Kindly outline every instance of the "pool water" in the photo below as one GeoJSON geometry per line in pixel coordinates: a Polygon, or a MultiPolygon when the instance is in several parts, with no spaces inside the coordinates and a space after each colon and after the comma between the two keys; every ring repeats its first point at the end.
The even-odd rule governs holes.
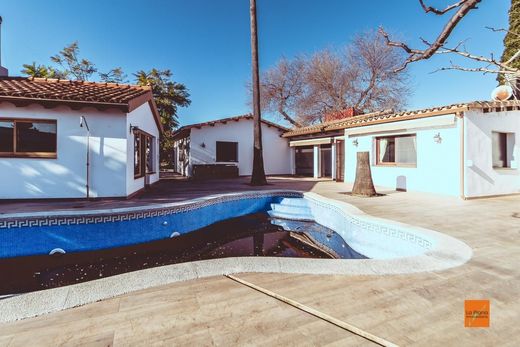
{"type": "Polygon", "coordinates": [[[345,243],[342,237],[330,229],[313,222],[302,222],[271,218],[265,213],[257,213],[222,221],[194,231],[167,239],[135,245],[95,251],[63,254],[30,256],[0,260],[0,274],[4,280],[0,282],[0,295],[25,292],[73,284],[157,266],[215,258],[256,256],[342,259],[361,259],[366,257],[356,252],[345,243]]]}

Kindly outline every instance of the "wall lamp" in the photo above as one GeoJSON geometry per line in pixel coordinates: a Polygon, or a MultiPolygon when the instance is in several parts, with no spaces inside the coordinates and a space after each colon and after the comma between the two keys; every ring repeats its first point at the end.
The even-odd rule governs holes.
{"type": "Polygon", "coordinates": [[[357,139],[354,139],[352,142],[353,145],[357,147],[359,144],[357,139]]]}
{"type": "Polygon", "coordinates": [[[131,124],[130,123],[129,131],[130,133],[134,133],[135,134],[139,131],[139,127],[138,126],[134,126],[131,124]]]}
{"type": "Polygon", "coordinates": [[[203,148],[207,147],[205,146],[207,145],[203,142],[199,145],[203,148]]]}
{"type": "Polygon", "coordinates": [[[440,134],[441,133],[437,133],[433,138],[435,142],[436,143],[440,144],[442,142],[442,138],[440,134]]]}

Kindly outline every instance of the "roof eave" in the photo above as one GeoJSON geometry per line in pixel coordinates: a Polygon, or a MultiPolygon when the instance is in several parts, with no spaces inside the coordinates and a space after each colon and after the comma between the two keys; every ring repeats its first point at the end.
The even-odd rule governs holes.
{"type": "Polygon", "coordinates": [[[8,102],[13,104],[18,107],[22,107],[27,106],[31,104],[37,104],[41,105],[46,108],[54,108],[60,106],[67,106],[74,110],[77,110],[86,107],[92,107],[97,109],[103,111],[110,108],[114,108],[126,113],[129,112],[129,108],[128,104],[124,103],[110,103],[104,102],[82,101],[67,100],[57,99],[37,98],[33,98],[10,96],[0,96],[0,102],[8,102]]]}
{"type": "MultiPolygon", "coordinates": [[[[401,115],[395,114],[381,116],[386,118],[371,121],[371,120],[363,121],[363,115],[356,116],[343,121],[344,122],[336,122],[329,126],[316,127],[316,129],[310,129],[307,131],[304,130],[300,132],[297,130],[290,131],[281,135],[286,138],[295,137],[304,135],[321,134],[331,131],[340,130],[384,123],[390,123],[416,119],[423,118],[445,115],[462,112],[469,110],[471,106],[469,105],[463,105],[465,106],[450,108],[451,109],[433,111],[418,113],[411,113],[408,115],[401,115]]],[[[372,117],[376,118],[379,116],[374,116],[372,117]]]]}

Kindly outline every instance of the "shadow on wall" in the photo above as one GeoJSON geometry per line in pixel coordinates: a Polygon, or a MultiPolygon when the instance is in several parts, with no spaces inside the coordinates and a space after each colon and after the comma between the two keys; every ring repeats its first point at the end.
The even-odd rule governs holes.
{"type": "Polygon", "coordinates": [[[495,182],[496,181],[492,178],[484,171],[480,168],[472,164],[469,168],[470,169],[486,181],[490,184],[493,185],[495,182]]]}
{"type": "Polygon", "coordinates": [[[207,148],[207,144],[205,148],[204,148],[199,144],[192,144],[191,149],[193,164],[209,164],[213,163],[217,160],[216,159],[212,152],[207,148]]]}
{"type": "MultiPolygon", "coordinates": [[[[0,199],[27,198],[86,197],[86,144],[83,138],[74,136],[67,139],[78,145],[70,145],[69,151],[59,152],[64,150],[58,148],[58,159],[18,158],[0,159],[0,178],[3,183],[0,189],[0,199]]],[[[108,195],[114,196],[119,186],[121,191],[118,195],[124,194],[126,175],[126,152],[115,146],[108,145],[104,138],[97,137],[91,141],[90,154],[91,161],[90,172],[91,176],[90,187],[91,196],[108,195]]]]}

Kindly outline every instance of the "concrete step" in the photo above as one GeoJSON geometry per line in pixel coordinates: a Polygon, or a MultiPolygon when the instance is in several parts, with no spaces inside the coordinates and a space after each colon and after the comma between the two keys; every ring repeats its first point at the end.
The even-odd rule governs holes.
{"type": "Polygon", "coordinates": [[[272,203],[271,205],[271,209],[277,212],[284,213],[290,213],[306,215],[310,215],[311,211],[309,207],[307,206],[301,206],[285,205],[272,203]]]}
{"type": "Polygon", "coordinates": [[[313,221],[313,216],[309,214],[292,213],[284,212],[280,212],[272,210],[271,211],[267,211],[270,217],[275,218],[304,221],[313,221]]]}
{"type": "Polygon", "coordinates": [[[282,205],[302,207],[308,207],[308,203],[305,199],[301,198],[283,198],[280,202],[279,204],[282,205]]]}

